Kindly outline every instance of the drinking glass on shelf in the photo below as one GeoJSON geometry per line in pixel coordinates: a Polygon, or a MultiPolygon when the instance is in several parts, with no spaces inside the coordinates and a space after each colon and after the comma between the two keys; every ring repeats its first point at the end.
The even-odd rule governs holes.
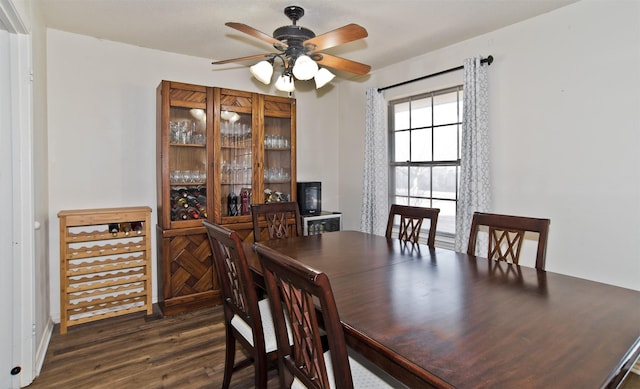
{"type": "Polygon", "coordinates": [[[227,161],[225,160],[223,160],[221,164],[222,176],[222,182],[224,183],[228,183],[230,179],[229,174],[229,165],[227,161]]]}
{"type": "Polygon", "coordinates": [[[202,145],[206,143],[205,142],[204,134],[200,133],[195,133],[193,136],[193,143],[198,145],[202,145]]]}
{"type": "Polygon", "coordinates": [[[179,143],[179,128],[178,123],[174,121],[170,121],[170,143],[179,143]]]}
{"type": "Polygon", "coordinates": [[[186,144],[190,143],[190,135],[191,131],[189,127],[188,126],[188,122],[183,120],[178,122],[177,125],[178,130],[177,131],[177,141],[176,143],[182,144],[186,144]]]}
{"type": "Polygon", "coordinates": [[[228,138],[227,133],[228,135],[228,129],[229,123],[226,121],[225,121],[221,123],[221,142],[222,146],[228,146],[228,138]]]}
{"type": "Polygon", "coordinates": [[[170,172],[170,183],[179,183],[182,177],[182,171],[178,170],[173,170],[171,171],[170,172]]]}

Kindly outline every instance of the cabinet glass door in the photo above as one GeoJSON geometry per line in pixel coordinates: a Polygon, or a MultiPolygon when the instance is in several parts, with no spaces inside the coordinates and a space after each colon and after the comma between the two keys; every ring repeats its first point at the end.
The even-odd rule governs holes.
{"type": "Polygon", "coordinates": [[[220,115],[220,151],[222,216],[231,217],[250,215],[250,205],[252,201],[253,155],[253,143],[252,114],[229,111],[222,111],[220,115]]]}
{"type": "Polygon", "coordinates": [[[188,108],[171,106],[169,117],[169,150],[168,154],[170,193],[169,203],[171,208],[171,223],[178,222],[195,221],[199,224],[201,219],[207,218],[207,172],[206,133],[206,111],[202,108],[188,108]]]}
{"type": "Polygon", "coordinates": [[[273,117],[265,115],[264,122],[264,166],[263,175],[264,189],[263,198],[261,202],[265,203],[287,201],[293,201],[292,192],[292,177],[295,173],[292,168],[292,145],[295,140],[292,139],[291,126],[291,118],[273,117]]]}

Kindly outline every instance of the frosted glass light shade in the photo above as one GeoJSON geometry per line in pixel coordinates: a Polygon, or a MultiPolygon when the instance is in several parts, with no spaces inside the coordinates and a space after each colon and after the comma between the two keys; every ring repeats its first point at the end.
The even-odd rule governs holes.
{"type": "Polygon", "coordinates": [[[221,119],[234,123],[240,119],[240,115],[237,113],[232,111],[222,110],[220,114],[221,119]]]}
{"type": "Polygon", "coordinates": [[[335,76],[335,75],[325,68],[321,68],[316,74],[314,77],[315,82],[316,86],[316,90],[322,87],[331,81],[335,76]]]}
{"type": "Polygon", "coordinates": [[[234,112],[233,112],[232,116],[229,119],[229,120],[232,124],[239,120],[240,119],[240,115],[238,113],[234,112]]]}
{"type": "Polygon", "coordinates": [[[224,120],[230,120],[230,119],[235,113],[235,112],[224,110],[222,112],[221,110],[220,117],[224,120]]]}
{"type": "Polygon", "coordinates": [[[263,83],[267,85],[271,82],[271,78],[273,73],[273,68],[272,64],[265,60],[260,62],[250,67],[250,71],[253,76],[258,80],[263,83]]]}
{"type": "Polygon", "coordinates": [[[318,71],[318,64],[309,57],[305,55],[300,55],[296,60],[293,69],[293,74],[297,79],[302,80],[309,80],[315,76],[318,71]]]}
{"type": "Polygon", "coordinates": [[[196,119],[200,121],[201,121],[204,119],[205,119],[206,114],[204,110],[203,109],[195,108],[194,109],[190,109],[190,114],[196,119]]]}
{"type": "Polygon", "coordinates": [[[281,75],[277,80],[275,84],[275,88],[281,91],[288,92],[292,92],[295,90],[295,86],[292,77],[288,75],[281,75]]]}

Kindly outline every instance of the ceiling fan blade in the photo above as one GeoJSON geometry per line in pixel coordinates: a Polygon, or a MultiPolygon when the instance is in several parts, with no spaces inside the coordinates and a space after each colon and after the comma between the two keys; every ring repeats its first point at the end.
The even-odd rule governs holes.
{"type": "Polygon", "coordinates": [[[236,62],[240,62],[244,61],[253,60],[270,57],[273,55],[271,54],[258,54],[260,55],[255,55],[231,59],[223,60],[212,62],[214,65],[231,63],[236,62]]]}
{"type": "Polygon", "coordinates": [[[323,53],[315,53],[323,57],[315,62],[327,67],[329,67],[345,71],[359,75],[364,75],[370,72],[371,66],[343,58],[323,53]]]}
{"type": "Polygon", "coordinates": [[[356,24],[349,24],[307,40],[303,43],[305,48],[308,48],[312,51],[319,51],[356,40],[364,38],[368,36],[368,33],[366,29],[356,24]]]}
{"type": "Polygon", "coordinates": [[[259,39],[272,45],[284,49],[289,46],[287,44],[272,37],[256,29],[245,24],[233,22],[226,22],[225,25],[247,34],[255,38],[259,39]]]}

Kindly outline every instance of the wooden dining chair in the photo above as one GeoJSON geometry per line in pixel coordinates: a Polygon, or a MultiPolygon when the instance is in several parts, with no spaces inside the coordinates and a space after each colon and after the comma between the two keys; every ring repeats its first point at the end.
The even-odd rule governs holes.
{"type": "Polygon", "coordinates": [[[429,235],[427,241],[428,246],[435,247],[435,239],[437,222],[440,209],[392,204],[389,212],[389,216],[386,231],[386,236],[388,239],[392,238],[392,233],[395,217],[400,216],[399,226],[398,239],[415,243],[418,243],[419,237],[424,219],[430,219],[429,235]]]}
{"type": "Polygon", "coordinates": [[[393,387],[348,355],[342,324],[340,320],[329,280],[326,274],[317,271],[268,247],[258,243],[256,247],[262,267],[272,312],[279,312],[272,316],[275,323],[279,354],[278,360],[280,388],[351,388],[355,387],[368,388],[393,387]],[[287,319],[291,325],[292,343],[288,342],[286,325],[287,319]],[[329,351],[324,351],[322,338],[324,334],[329,351]],[[322,320],[322,331],[319,320],[322,320]]]}
{"type": "Polygon", "coordinates": [[[226,341],[225,365],[222,388],[229,388],[232,373],[253,363],[255,372],[255,388],[266,388],[268,367],[269,363],[275,364],[277,357],[277,345],[271,312],[269,303],[267,299],[259,300],[246,258],[241,239],[236,232],[216,224],[203,220],[211,246],[215,268],[220,281],[225,321],[226,341]],[[235,364],[235,353],[236,340],[249,352],[249,358],[235,364]]]}
{"type": "Polygon", "coordinates": [[[281,239],[302,236],[302,229],[298,203],[296,202],[276,202],[278,203],[258,204],[253,204],[251,208],[254,236],[254,241],[281,239]]]}
{"type": "Polygon", "coordinates": [[[488,227],[487,259],[506,261],[518,265],[525,232],[531,232],[538,233],[538,242],[535,265],[536,269],[544,270],[546,257],[546,247],[550,220],[526,217],[475,212],[473,216],[470,233],[467,252],[468,255],[476,255],[476,247],[481,226],[488,227]]]}

